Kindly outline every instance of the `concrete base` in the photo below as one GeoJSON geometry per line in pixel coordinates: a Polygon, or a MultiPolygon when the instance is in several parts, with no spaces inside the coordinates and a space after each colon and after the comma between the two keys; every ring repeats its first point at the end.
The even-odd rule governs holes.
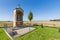
{"type": "Polygon", "coordinates": [[[35,29],[36,28],[31,27],[27,27],[23,28],[19,27],[21,28],[17,27],[15,28],[7,28],[5,29],[8,34],[13,38],[23,35],[35,29]],[[12,31],[12,29],[13,29],[13,30],[12,31]]]}
{"type": "Polygon", "coordinates": [[[17,33],[18,34],[13,37],[17,37],[25,34],[35,29],[36,28],[30,27],[25,27],[27,28],[23,28],[21,29],[15,30],[17,33]]]}

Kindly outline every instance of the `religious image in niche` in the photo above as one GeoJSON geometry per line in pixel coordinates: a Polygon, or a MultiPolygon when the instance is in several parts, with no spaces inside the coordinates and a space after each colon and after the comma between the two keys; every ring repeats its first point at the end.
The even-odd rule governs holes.
{"type": "Polygon", "coordinates": [[[17,21],[20,21],[20,14],[18,12],[17,17],[17,21]]]}

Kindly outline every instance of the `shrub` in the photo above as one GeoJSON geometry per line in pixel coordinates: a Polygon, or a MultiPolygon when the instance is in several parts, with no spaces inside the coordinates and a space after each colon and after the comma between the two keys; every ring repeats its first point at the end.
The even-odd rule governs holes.
{"type": "Polygon", "coordinates": [[[59,27],[59,31],[60,33],[60,29],[59,27]]]}
{"type": "Polygon", "coordinates": [[[41,28],[43,28],[43,24],[41,24],[41,28]]]}

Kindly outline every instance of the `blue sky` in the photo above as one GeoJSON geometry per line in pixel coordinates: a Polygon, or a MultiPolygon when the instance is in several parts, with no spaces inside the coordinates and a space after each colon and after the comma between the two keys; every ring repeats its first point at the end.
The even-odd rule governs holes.
{"type": "Polygon", "coordinates": [[[60,19],[60,0],[0,0],[0,21],[2,21],[13,20],[13,12],[14,8],[16,8],[20,2],[20,6],[24,11],[24,15],[23,20],[27,21],[28,20],[27,16],[28,18],[28,14],[30,10],[32,11],[34,16],[33,19],[34,20],[45,20],[56,19],[60,19]]]}

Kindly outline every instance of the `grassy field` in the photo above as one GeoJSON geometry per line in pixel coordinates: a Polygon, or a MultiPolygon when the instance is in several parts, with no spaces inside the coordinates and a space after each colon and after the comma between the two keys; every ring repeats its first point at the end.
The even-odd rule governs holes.
{"type": "MultiPolygon", "coordinates": [[[[14,40],[60,40],[60,32],[58,30],[59,28],[46,27],[42,28],[41,27],[41,26],[36,26],[35,28],[37,29],[33,31],[24,35],[20,37],[15,38],[14,40]]],[[[0,40],[9,40],[9,38],[5,33],[1,27],[0,29],[0,40]]]]}
{"type": "Polygon", "coordinates": [[[0,28],[0,40],[10,40],[10,39],[6,34],[3,29],[4,28],[0,28]]]}
{"type": "Polygon", "coordinates": [[[19,37],[14,40],[60,40],[60,34],[58,30],[58,28],[54,28],[46,27],[42,28],[39,26],[36,27],[37,29],[33,31],[32,32],[20,37],[19,37]]]}
{"type": "Polygon", "coordinates": [[[7,26],[12,26],[13,23],[12,22],[4,21],[0,21],[0,27],[1,27],[5,24],[9,25],[7,26]]]}
{"type": "MultiPolygon", "coordinates": [[[[46,26],[46,25],[49,26],[58,26],[59,28],[60,24],[60,21],[32,21],[31,24],[38,24],[38,25],[42,24],[46,26]]],[[[0,21],[0,27],[4,25],[5,24],[7,24],[9,26],[13,26],[13,22],[11,21],[0,21]]],[[[25,21],[24,20],[23,25],[29,25],[31,23],[29,21],[25,21]]]]}

